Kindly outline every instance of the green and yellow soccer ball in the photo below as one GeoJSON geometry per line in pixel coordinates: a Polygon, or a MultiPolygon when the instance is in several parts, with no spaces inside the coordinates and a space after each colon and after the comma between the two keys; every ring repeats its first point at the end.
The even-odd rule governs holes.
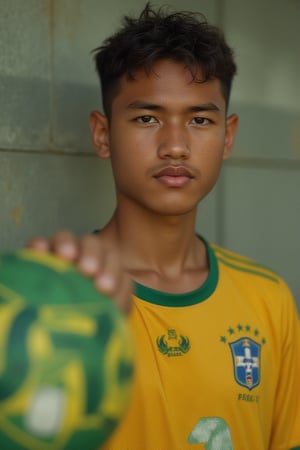
{"type": "Polygon", "coordinates": [[[133,379],[134,355],[132,341],[127,321],[110,299],[98,293],[90,280],[83,276],[70,264],[54,256],[27,250],[0,254],[0,450],[98,450],[109,437],[124,415],[129,402],[133,379]]]}

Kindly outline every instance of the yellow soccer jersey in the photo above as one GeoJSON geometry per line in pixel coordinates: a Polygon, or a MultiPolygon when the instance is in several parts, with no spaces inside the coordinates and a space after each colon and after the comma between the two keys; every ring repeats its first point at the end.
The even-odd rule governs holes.
{"type": "Polygon", "coordinates": [[[291,294],[282,279],[269,270],[257,265],[252,261],[215,246],[207,245],[210,268],[209,276],[204,285],[197,290],[183,294],[170,294],[154,290],[137,284],[134,299],[134,307],[130,318],[137,348],[137,362],[135,391],[128,413],[104,449],[108,450],[286,450],[300,445],[300,335],[299,320],[291,294]]]}

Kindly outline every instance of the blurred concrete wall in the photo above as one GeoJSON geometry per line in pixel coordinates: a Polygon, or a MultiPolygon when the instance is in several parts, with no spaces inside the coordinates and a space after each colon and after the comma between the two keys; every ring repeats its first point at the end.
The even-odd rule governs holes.
{"type": "Polygon", "coordinates": [[[231,110],[240,114],[240,123],[236,144],[230,161],[226,162],[220,181],[217,186],[207,199],[202,212],[200,206],[198,218],[199,230],[203,221],[208,234],[214,240],[231,249],[251,257],[272,268],[283,276],[293,290],[300,309],[300,271],[298,257],[300,253],[300,63],[299,37],[300,5],[299,0],[251,0],[225,0],[218,3],[221,8],[218,17],[229,41],[235,50],[239,72],[233,88],[231,110]]]}
{"type": "MultiPolygon", "coordinates": [[[[145,2],[140,0],[0,0],[0,249],[11,249],[21,246],[32,235],[49,234],[59,228],[71,228],[77,233],[87,232],[104,224],[114,208],[114,190],[109,163],[102,162],[94,156],[89,135],[88,120],[90,110],[101,108],[101,100],[91,52],[118,24],[122,14],[140,11],[145,2]]],[[[175,8],[198,10],[223,28],[231,45],[235,48],[239,71],[233,90],[231,110],[240,114],[240,129],[232,158],[225,166],[219,183],[200,208],[197,220],[197,229],[212,240],[258,260],[280,272],[291,286],[300,303],[300,280],[297,257],[300,252],[300,240],[298,233],[300,218],[299,192],[300,188],[300,62],[298,27],[300,19],[300,4],[298,0],[182,0],[154,1],[154,5],[167,3],[175,8]]]]}

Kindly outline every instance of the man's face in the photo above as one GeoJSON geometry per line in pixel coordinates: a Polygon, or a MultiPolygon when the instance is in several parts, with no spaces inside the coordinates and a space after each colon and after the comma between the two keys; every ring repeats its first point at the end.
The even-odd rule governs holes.
{"type": "Polygon", "coordinates": [[[180,215],[195,209],[198,203],[213,187],[218,177],[222,162],[229,154],[237,121],[236,115],[226,119],[226,103],[221,91],[220,81],[216,79],[200,83],[192,81],[192,74],[182,64],[169,60],[161,60],[155,64],[150,74],[146,74],[143,70],[136,72],[134,80],[129,80],[123,76],[118,93],[113,99],[107,140],[116,186],[118,201],[126,200],[153,212],[164,215],[180,215]]]}

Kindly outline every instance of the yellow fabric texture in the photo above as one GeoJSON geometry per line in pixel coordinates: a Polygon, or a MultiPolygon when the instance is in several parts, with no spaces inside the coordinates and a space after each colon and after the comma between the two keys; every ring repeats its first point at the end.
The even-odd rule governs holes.
{"type": "MultiPolygon", "coordinates": [[[[110,450],[287,450],[300,444],[300,333],[299,320],[292,296],[283,280],[271,271],[258,265],[253,261],[213,245],[210,249],[210,263],[215,260],[216,270],[213,290],[207,298],[203,298],[203,290],[194,291],[194,300],[191,304],[182,306],[178,294],[169,297],[171,305],[151,303],[151,299],[134,298],[134,306],[130,319],[137,348],[137,364],[134,395],[128,413],[104,448],[110,450]]],[[[158,291],[153,291],[154,298],[158,291]]]]}

